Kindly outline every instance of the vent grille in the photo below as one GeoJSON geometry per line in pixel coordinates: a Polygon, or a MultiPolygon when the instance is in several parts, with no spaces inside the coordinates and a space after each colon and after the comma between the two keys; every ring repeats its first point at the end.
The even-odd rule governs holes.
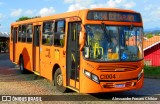
{"type": "Polygon", "coordinates": [[[114,88],[114,84],[112,83],[106,83],[106,88],[114,88]]]}
{"type": "Polygon", "coordinates": [[[102,72],[118,72],[131,71],[135,70],[139,68],[137,65],[131,66],[127,66],[123,65],[125,66],[102,66],[98,67],[98,71],[99,70],[102,72]]]}
{"type": "Polygon", "coordinates": [[[132,82],[128,81],[130,82],[126,82],[126,85],[124,86],[129,87],[132,85],[132,82]]]}
{"type": "MultiPolygon", "coordinates": [[[[113,86],[117,83],[106,83],[104,87],[107,88],[115,88],[115,86],[113,86]]],[[[131,87],[132,86],[132,82],[130,81],[129,81],[125,83],[125,87],[131,87]]]]}

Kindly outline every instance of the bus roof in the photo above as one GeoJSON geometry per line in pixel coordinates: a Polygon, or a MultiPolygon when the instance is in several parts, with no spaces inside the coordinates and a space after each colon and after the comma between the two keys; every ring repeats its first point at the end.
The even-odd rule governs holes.
{"type": "Polygon", "coordinates": [[[104,11],[108,11],[123,12],[137,13],[139,13],[132,10],[121,9],[115,8],[94,8],[92,9],[86,9],[80,10],[69,12],[62,13],[60,14],[56,14],[49,16],[42,17],[30,19],[16,22],[14,22],[10,25],[15,25],[29,23],[37,22],[50,20],[53,19],[58,19],[70,17],[77,16],[84,16],[82,15],[91,10],[93,10],[97,11],[95,10],[99,11],[97,10],[104,11]]]}

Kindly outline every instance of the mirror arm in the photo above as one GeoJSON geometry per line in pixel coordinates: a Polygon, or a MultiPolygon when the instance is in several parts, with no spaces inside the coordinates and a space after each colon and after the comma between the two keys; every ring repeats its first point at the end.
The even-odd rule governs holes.
{"type": "Polygon", "coordinates": [[[80,50],[81,52],[85,44],[86,34],[85,29],[83,25],[81,25],[81,30],[79,40],[80,50]]]}

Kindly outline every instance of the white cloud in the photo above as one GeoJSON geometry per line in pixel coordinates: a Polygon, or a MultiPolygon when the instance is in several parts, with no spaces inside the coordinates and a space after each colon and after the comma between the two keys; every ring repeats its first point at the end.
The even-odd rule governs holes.
{"type": "Polygon", "coordinates": [[[160,8],[158,8],[156,9],[155,10],[151,12],[150,16],[151,16],[153,20],[154,18],[160,20],[160,8]]]}
{"type": "Polygon", "coordinates": [[[54,0],[43,0],[48,2],[51,1],[56,1],[54,0]]]}
{"type": "Polygon", "coordinates": [[[132,8],[136,5],[135,4],[132,0],[131,2],[124,4],[124,7],[128,9],[132,8]]]}
{"type": "Polygon", "coordinates": [[[50,8],[42,8],[39,13],[41,17],[42,15],[42,17],[45,16],[51,15],[55,13],[55,9],[52,7],[48,7],[50,8]]]}
{"type": "Polygon", "coordinates": [[[90,8],[99,8],[106,7],[106,4],[94,4],[90,5],[90,8]]]}
{"type": "Polygon", "coordinates": [[[125,0],[110,0],[105,3],[101,4],[95,4],[91,5],[91,8],[102,7],[111,8],[109,7],[114,8],[118,7],[121,8],[125,8],[129,9],[134,7],[135,6],[135,2],[131,1],[132,2],[128,2],[125,0]]]}
{"type": "Polygon", "coordinates": [[[64,3],[77,4],[84,5],[82,6],[86,5],[89,5],[95,2],[95,0],[64,0],[64,3]]]}
{"type": "Polygon", "coordinates": [[[23,10],[21,9],[16,9],[12,11],[10,15],[12,16],[10,17],[16,17],[20,16],[23,12],[23,10]]]}
{"type": "Polygon", "coordinates": [[[116,7],[121,3],[124,1],[122,0],[110,0],[105,4],[109,7],[116,7]]]}
{"type": "Polygon", "coordinates": [[[147,3],[149,1],[147,0],[143,0],[144,3],[147,3]]]}
{"type": "Polygon", "coordinates": [[[142,12],[142,14],[144,22],[148,22],[146,23],[151,22],[155,22],[160,21],[160,7],[154,8],[156,7],[153,8],[150,10],[146,12],[149,12],[148,14],[145,12],[142,12]]]}
{"type": "Polygon", "coordinates": [[[101,4],[93,4],[89,7],[91,8],[95,8],[100,7],[98,8],[103,7],[110,8],[111,6],[111,8],[115,7],[119,7],[120,5],[124,3],[124,0],[110,0],[105,3],[101,4]]]}
{"type": "Polygon", "coordinates": [[[135,2],[131,1],[129,2],[126,0],[108,0],[107,2],[103,3],[96,3],[95,0],[64,0],[64,2],[73,3],[69,6],[68,11],[71,11],[80,9],[89,8],[105,8],[103,7],[108,8],[125,8],[129,9],[134,7],[136,5],[135,2]]]}
{"type": "Polygon", "coordinates": [[[25,11],[24,14],[27,15],[31,16],[35,15],[36,10],[33,10],[29,9],[25,11]]]}
{"type": "Polygon", "coordinates": [[[160,20],[160,7],[155,8],[157,7],[155,7],[149,10],[150,11],[142,12],[142,15],[144,23],[144,27],[147,28],[157,27],[159,24],[158,20],[159,22],[160,20]],[[146,13],[147,12],[149,13],[146,13]]]}
{"type": "Polygon", "coordinates": [[[76,1],[74,0],[64,0],[65,3],[74,3],[76,1]]]}
{"type": "Polygon", "coordinates": [[[153,4],[148,4],[150,5],[145,5],[144,10],[148,11],[149,10],[153,9],[154,8],[153,4]]]}
{"type": "Polygon", "coordinates": [[[78,0],[80,1],[77,0],[77,3],[79,3],[83,5],[88,6],[95,3],[97,1],[95,0],[78,0]]]}
{"type": "Polygon", "coordinates": [[[77,10],[88,8],[88,6],[94,3],[96,1],[94,0],[64,0],[65,3],[73,3],[69,6],[68,11],[72,11],[77,10]]]}
{"type": "Polygon", "coordinates": [[[52,7],[48,7],[50,8],[43,8],[39,10],[39,11],[38,13],[36,9],[33,9],[24,10],[20,9],[15,9],[11,12],[10,16],[13,17],[26,16],[32,17],[37,16],[43,16],[41,17],[51,15],[54,13],[55,13],[55,9],[52,7]]]}
{"type": "Polygon", "coordinates": [[[152,20],[149,18],[143,18],[144,23],[149,22],[152,20]]]}
{"type": "Polygon", "coordinates": [[[3,18],[3,14],[1,12],[0,15],[0,19],[3,18]]]}
{"type": "Polygon", "coordinates": [[[77,3],[77,4],[70,5],[68,11],[68,12],[76,10],[85,9],[87,7],[84,7],[81,5],[77,3]]]}

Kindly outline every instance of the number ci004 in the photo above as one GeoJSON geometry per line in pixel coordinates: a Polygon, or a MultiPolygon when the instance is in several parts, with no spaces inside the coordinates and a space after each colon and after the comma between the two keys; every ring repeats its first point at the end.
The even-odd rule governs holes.
{"type": "Polygon", "coordinates": [[[116,77],[116,75],[114,74],[101,74],[100,77],[100,79],[115,79],[116,77]]]}

